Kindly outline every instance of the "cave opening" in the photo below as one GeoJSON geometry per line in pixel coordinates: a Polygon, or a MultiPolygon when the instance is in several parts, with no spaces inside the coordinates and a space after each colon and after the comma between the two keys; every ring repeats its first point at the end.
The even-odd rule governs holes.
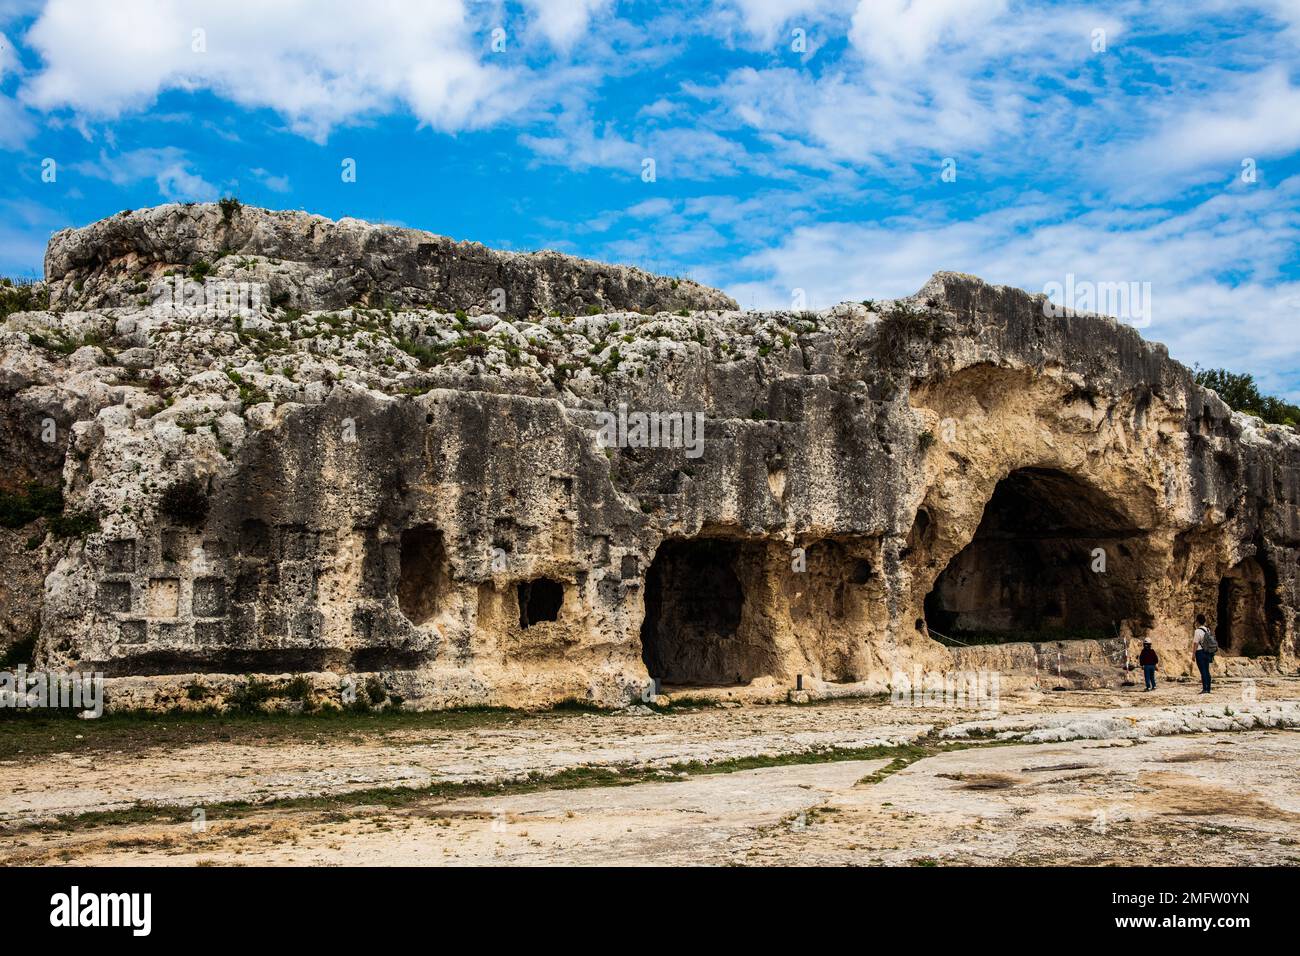
{"type": "Polygon", "coordinates": [[[449,562],[442,532],[427,523],[403,530],[399,545],[399,567],[398,602],[400,610],[414,624],[421,625],[436,615],[450,582],[449,562]]]}
{"type": "Polygon", "coordinates": [[[1215,636],[1222,653],[1250,657],[1271,655],[1277,653],[1269,618],[1268,596],[1270,592],[1265,567],[1255,558],[1248,556],[1221,578],[1218,592],[1215,636]]]}
{"type": "Polygon", "coordinates": [[[522,630],[539,623],[557,621],[564,601],[564,588],[562,583],[548,578],[540,578],[518,584],[517,593],[520,616],[519,621],[522,630]]]}
{"type": "Polygon", "coordinates": [[[773,671],[776,653],[772,642],[745,606],[763,576],[764,548],[758,543],[719,538],[695,538],[663,541],[646,573],[644,597],[645,611],[641,629],[643,660],[650,675],[665,684],[684,686],[719,686],[742,685],[773,671]]]}
{"type": "Polygon", "coordinates": [[[996,485],[971,542],[946,565],[925,600],[925,623],[932,636],[964,644],[1112,638],[1120,635],[1122,623],[1142,616],[1135,555],[1143,550],[1144,534],[1127,520],[1118,505],[1093,486],[1069,474],[1052,469],[1024,468],[1011,472],[996,485]]]}

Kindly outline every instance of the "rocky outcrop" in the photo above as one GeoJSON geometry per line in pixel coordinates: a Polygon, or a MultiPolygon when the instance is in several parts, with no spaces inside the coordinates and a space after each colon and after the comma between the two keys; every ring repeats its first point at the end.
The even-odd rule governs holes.
{"type": "Polygon", "coordinates": [[[303,212],[262,210],[226,201],[221,204],[176,204],[123,213],[83,228],[60,231],[49,242],[45,265],[53,307],[67,310],[130,306],[154,300],[169,273],[247,284],[265,292],[269,304],[305,310],[365,306],[387,308],[418,307],[443,311],[490,312],[514,319],[557,313],[578,314],[622,310],[646,312],[737,308],[730,297],[689,280],[656,276],[635,268],[609,265],[552,252],[510,253],[413,229],[373,224],[350,218],[335,221],[303,212]]]}
{"type": "MultiPolygon", "coordinates": [[[[544,705],[571,697],[609,706],[669,689],[782,698],[804,678],[820,697],[886,690],[897,671],[1011,668],[1072,686],[1121,681],[1142,637],[1153,638],[1168,672],[1189,672],[1191,619],[1202,611],[1219,627],[1225,658],[1246,654],[1294,670],[1300,438],[1232,412],[1159,346],[1105,317],[1046,315],[1041,297],[941,272],[913,297],[802,313],[717,310],[548,314],[362,306],[311,309],[227,299],[219,277],[183,285],[183,295],[134,304],[13,315],[0,335],[7,421],[30,422],[42,408],[59,410],[63,494],[83,533],[45,542],[57,562],[44,585],[39,661],[131,678],[131,700],[178,700],[199,673],[209,687],[228,687],[227,675],[307,675],[339,696],[375,678],[404,706],[544,705]]],[[[315,217],[258,213],[275,242],[210,208],[162,207],[54,237],[50,277],[54,303],[111,301],[138,262],[187,264],[219,247],[298,249],[297,302],[362,302],[337,284],[353,254],[369,291],[388,281],[372,250],[399,232],[350,222],[319,225],[320,253],[296,232],[315,217]],[[170,239],[138,247],[160,222],[170,239]]],[[[448,275],[454,256],[419,267],[448,275]]]]}

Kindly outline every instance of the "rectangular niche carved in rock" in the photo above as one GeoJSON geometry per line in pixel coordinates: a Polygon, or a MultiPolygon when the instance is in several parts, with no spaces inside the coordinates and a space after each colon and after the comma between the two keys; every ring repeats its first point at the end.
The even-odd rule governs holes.
{"type": "Polygon", "coordinates": [[[421,625],[437,614],[450,583],[449,563],[442,533],[429,523],[406,529],[401,536],[399,552],[400,572],[398,590],[399,609],[414,624],[421,625]]]}
{"type": "Polygon", "coordinates": [[[223,616],[226,612],[226,586],[224,580],[217,578],[199,578],[194,581],[192,602],[193,614],[197,617],[216,617],[223,616]]]}
{"type": "Polygon", "coordinates": [[[98,589],[98,603],[100,611],[106,613],[121,613],[130,611],[132,594],[130,581],[109,581],[100,583],[98,589]]]}
{"type": "Polygon", "coordinates": [[[170,618],[176,618],[179,608],[180,580],[175,578],[152,578],[149,582],[146,598],[146,612],[149,617],[170,618]]]}
{"type": "Polygon", "coordinates": [[[119,573],[124,572],[128,573],[136,571],[136,541],[132,539],[122,539],[108,542],[106,549],[106,570],[119,573]]]}

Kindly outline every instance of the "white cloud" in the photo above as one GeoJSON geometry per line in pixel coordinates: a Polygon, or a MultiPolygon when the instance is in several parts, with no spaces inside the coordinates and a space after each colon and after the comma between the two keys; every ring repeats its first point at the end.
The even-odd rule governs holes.
{"type": "Polygon", "coordinates": [[[656,180],[699,180],[732,175],[743,170],[758,170],[773,175],[782,175],[766,160],[752,155],[738,142],[698,125],[642,129],[635,141],[624,136],[613,123],[598,124],[590,118],[580,119],[565,116],[558,121],[554,130],[541,134],[522,134],[519,142],[532,151],[538,160],[558,164],[576,172],[599,168],[619,170],[630,176],[641,177],[645,160],[653,160],[656,180]]]}
{"type": "Polygon", "coordinates": [[[1300,283],[1284,277],[1284,268],[1300,238],[1300,176],[1269,190],[1260,188],[1217,195],[1181,213],[1169,215],[1143,210],[1103,209],[1062,220],[1059,202],[1043,197],[1027,197],[1024,205],[957,222],[910,216],[879,223],[815,223],[797,227],[775,247],[747,256],[734,267],[725,288],[743,304],[787,308],[793,288],[803,288],[818,308],[841,301],[904,296],[917,291],[935,270],[969,272],[990,281],[1041,292],[1049,281],[1063,282],[1067,274],[1092,282],[1151,282],[1152,323],[1142,331],[1147,338],[1166,342],[1178,359],[1254,372],[1264,385],[1300,398],[1290,377],[1300,365],[1300,283]]]}
{"type": "Polygon", "coordinates": [[[1059,146],[1058,137],[1084,108],[1066,98],[1066,90],[1094,93],[1080,67],[1092,54],[1089,30],[1102,25],[1114,37],[1123,33],[1120,21],[1070,6],[1042,9],[1013,6],[1006,0],[861,0],[848,27],[849,51],[817,71],[784,64],[735,68],[716,86],[691,85],[690,92],[721,104],[732,122],[784,141],[791,148],[800,143],[824,153],[822,161],[869,169],[890,161],[931,165],[941,156],[969,158],[1018,139],[1035,147],[1005,149],[1009,162],[1032,161],[1049,148],[1059,146]]]}
{"type": "Polygon", "coordinates": [[[833,17],[846,14],[853,9],[853,0],[734,0],[740,28],[751,36],[767,44],[773,43],[782,27],[788,26],[806,29],[833,17]]]}
{"type": "Polygon", "coordinates": [[[530,149],[540,159],[563,165],[572,170],[582,170],[599,167],[622,169],[639,174],[641,161],[646,155],[646,149],[623,137],[611,123],[597,124],[590,118],[562,120],[555,133],[544,135],[525,134],[520,136],[520,143],[530,149]]]}
{"type": "Polygon", "coordinates": [[[561,49],[567,49],[586,31],[592,18],[612,7],[614,0],[524,0],[525,5],[530,9],[534,16],[533,26],[554,46],[561,49]]]}
{"type": "Polygon", "coordinates": [[[4,33],[0,32],[0,81],[10,73],[18,72],[20,65],[20,61],[16,50],[11,41],[4,33]]]}
{"type": "Polygon", "coordinates": [[[212,201],[218,197],[218,189],[191,169],[184,151],[174,147],[144,148],[110,156],[102,151],[98,160],[73,164],[73,171],[123,187],[145,180],[153,180],[161,196],[170,201],[212,201]]]}
{"type": "MultiPolygon", "coordinates": [[[[11,149],[21,148],[35,132],[35,126],[15,99],[0,93],[0,148],[11,149]]],[[[21,72],[21,64],[16,51],[8,37],[4,33],[0,33],[0,82],[4,81],[9,74],[21,72]]]]}
{"type": "Polygon", "coordinates": [[[862,0],[853,16],[849,40],[868,62],[888,68],[913,68],[921,64],[934,49],[956,41],[964,46],[988,29],[993,20],[1007,11],[1008,0],[862,0]]]}
{"type": "MultiPolygon", "coordinates": [[[[431,127],[451,131],[487,126],[529,104],[531,81],[522,70],[483,60],[484,45],[473,33],[483,25],[471,23],[462,0],[427,3],[408,0],[277,0],[226,0],[219,4],[194,0],[122,0],[113,4],[87,0],[50,0],[25,38],[44,63],[23,89],[24,101],[42,110],[69,108],[94,118],[110,119],[150,104],[163,90],[208,88],[244,107],[274,109],[299,133],[322,141],[334,127],[374,113],[406,108],[431,127]]],[[[553,29],[567,37],[577,21],[568,19],[553,29]]]]}
{"type": "Polygon", "coordinates": [[[1239,168],[1240,161],[1248,157],[1258,159],[1291,153],[1300,148],[1300,87],[1292,84],[1285,69],[1275,66],[1264,71],[1234,76],[1233,86],[1216,92],[1178,112],[1170,111],[1153,135],[1119,158],[1124,168],[1177,175],[1217,166],[1216,178],[1239,168]]]}
{"type": "Polygon", "coordinates": [[[263,168],[254,168],[249,172],[263,185],[275,193],[287,193],[292,189],[288,175],[276,175],[263,168]]]}

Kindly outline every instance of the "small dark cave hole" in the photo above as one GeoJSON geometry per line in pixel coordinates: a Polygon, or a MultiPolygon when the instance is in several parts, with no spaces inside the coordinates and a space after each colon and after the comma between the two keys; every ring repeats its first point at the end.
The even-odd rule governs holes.
{"type": "Polygon", "coordinates": [[[557,620],[564,601],[564,586],[559,582],[546,577],[518,584],[518,600],[520,615],[520,628],[527,628],[538,623],[557,620]]]}

